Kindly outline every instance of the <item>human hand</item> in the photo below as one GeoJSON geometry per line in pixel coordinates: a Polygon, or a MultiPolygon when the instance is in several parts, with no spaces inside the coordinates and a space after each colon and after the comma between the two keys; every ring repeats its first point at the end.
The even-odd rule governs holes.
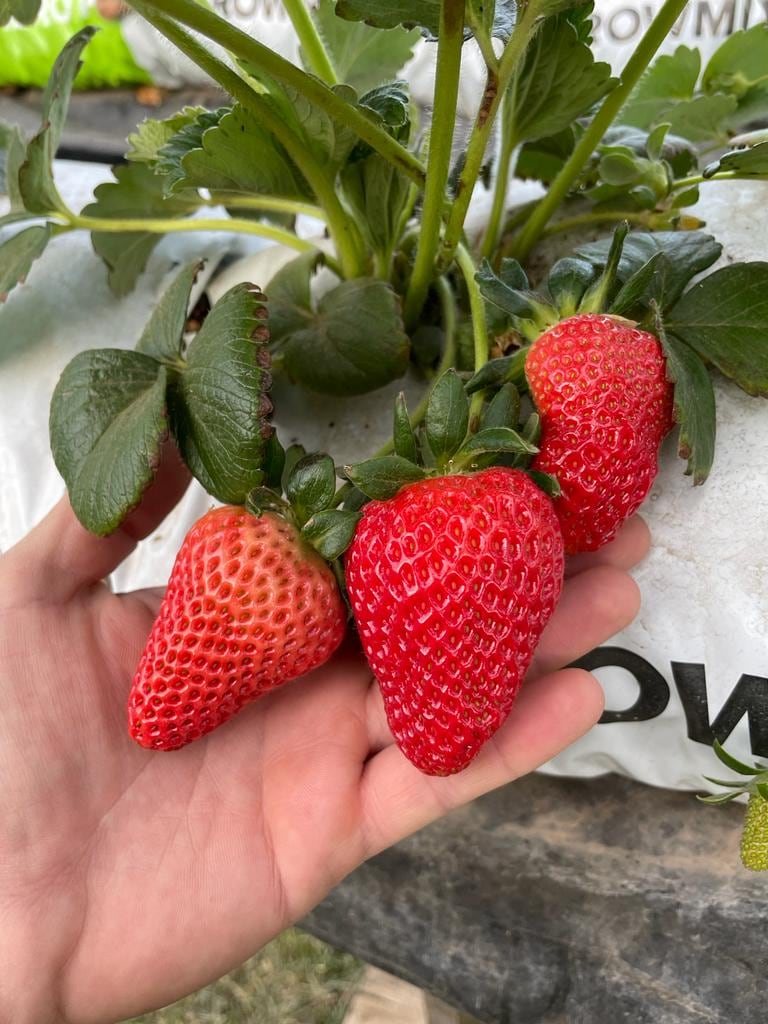
{"type": "Polygon", "coordinates": [[[173,465],[121,530],[103,540],[86,533],[64,499],[23,542],[0,559],[0,761],[3,783],[0,795],[0,1020],[21,1024],[113,1022],[174,1000],[225,973],[306,912],[359,863],[448,811],[539,766],[589,729],[602,711],[602,691],[590,674],[564,667],[629,623],[638,608],[638,590],[625,571],[643,557],[649,543],[641,520],[630,521],[618,539],[597,554],[572,560],[565,589],[510,718],[467,770],[448,779],[423,776],[395,748],[371,672],[351,641],[329,664],[254,703],[219,731],[172,755],[142,750],[127,735],[125,705],[130,683],[161,596],[153,591],[116,596],[101,582],[159,522],[187,484],[183,469],[173,465]]]}

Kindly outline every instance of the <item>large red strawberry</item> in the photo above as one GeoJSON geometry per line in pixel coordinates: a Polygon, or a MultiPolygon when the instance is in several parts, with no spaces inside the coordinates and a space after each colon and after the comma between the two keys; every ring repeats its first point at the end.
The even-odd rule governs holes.
{"type": "Polygon", "coordinates": [[[558,600],[563,580],[563,543],[551,501],[521,470],[495,468],[472,474],[430,478],[404,487],[391,500],[370,502],[365,508],[346,559],[347,585],[364,649],[382,690],[388,721],[399,747],[420,770],[430,775],[447,775],[463,769],[507,718],[542,631],[558,600]]]}
{"type": "Polygon", "coordinates": [[[241,507],[215,508],[199,520],[188,533],[176,559],[167,591],[135,676],[129,700],[130,733],[142,746],[163,750],[177,749],[218,727],[253,699],[325,662],[343,640],[347,616],[333,573],[322,559],[302,541],[293,525],[269,511],[257,517],[241,507]]]}
{"type": "Polygon", "coordinates": [[[672,428],[673,385],[667,380],[664,355],[657,339],[628,321],[608,315],[584,314],[569,318],[542,334],[532,347],[526,362],[526,373],[534,402],[542,417],[542,435],[534,469],[555,474],[563,491],[555,506],[563,530],[566,552],[596,550],[613,538],[624,521],[635,512],[649,492],[657,472],[659,444],[672,428]]]}

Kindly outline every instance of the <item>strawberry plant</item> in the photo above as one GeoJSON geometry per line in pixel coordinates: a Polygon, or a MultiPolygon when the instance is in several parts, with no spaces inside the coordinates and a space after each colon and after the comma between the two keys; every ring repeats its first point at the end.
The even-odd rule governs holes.
{"type": "MultiPolygon", "coordinates": [[[[129,137],[125,161],[80,212],[70,209],[57,188],[53,164],[72,88],[93,29],[80,31],[61,52],[44,93],[40,130],[28,141],[13,127],[0,127],[0,154],[13,234],[0,245],[0,294],[7,295],[58,234],[88,230],[116,296],[131,291],[159,238],[168,233],[211,230],[254,235],[296,252],[267,279],[226,291],[191,339],[184,330],[197,264],[180,268],[133,349],[85,350],[65,368],[51,404],[51,446],[75,511],[87,529],[106,535],[122,522],[157,472],[161,445],[171,436],[191,472],[211,496],[231,507],[196,524],[185,542],[131,695],[131,732],[149,746],[176,748],[223,722],[247,701],[328,658],[341,639],[342,598],[348,599],[366,653],[382,686],[392,731],[406,754],[423,770],[440,775],[464,768],[508,715],[540,634],[560,595],[564,553],[597,549],[645,499],[657,471],[659,446],[672,429],[694,485],[705,483],[715,450],[714,372],[755,396],[768,397],[768,263],[732,263],[710,273],[722,250],[692,209],[712,181],[768,178],[768,80],[768,25],[735,33],[707,62],[687,46],[656,58],[687,0],[666,0],[626,65],[615,76],[591,49],[591,3],[574,0],[353,0],[285,1],[302,47],[299,67],[193,0],[133,0],[133,8],[222,88],[227,98],[217,110],[187,107],[168,119],[145,119],[129,137]],[[422,382],[423,398],[410,414],[402,394],[394,401],[392,441],[350,466],[284,442],[270,396],[274,374],[310,391],[350,397],[390,386],[407,375],[422,382]],[[415,107],[399,74],[420,33],[437,42],[434,99],[429,117],[415,107]],[[486,80],[466,142],[458,147],[455,128],[462,50],[472,44],[482,54],[486,80]],[[480,232],[467,228],[469,208],[482,189],[490,189],[489,213],[480,232]],[[513,182],[538,181],[539,199],[517,202],[513,182]],[[297,230],[297,218],[309,216],[324,227],[319,243],[297,230]]],[[[0,0],[0,19],[34,20],[36,0],[0,0]]]]}

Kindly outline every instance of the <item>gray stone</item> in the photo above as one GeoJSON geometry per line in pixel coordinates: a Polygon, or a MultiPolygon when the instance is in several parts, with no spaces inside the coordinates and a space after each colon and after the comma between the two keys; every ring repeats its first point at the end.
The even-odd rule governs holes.
{"type": "Polygon", "coordinates": [[[768,886],[765,875],[753,875],[740,867],[738,845],[743,807],[706,808],[689,795],[646,787],[614,776],[588,782],[530,776],[460,810],[362,866],[302,923],[309,931],[423,987],[489,1024],[742,1024],[768,1021],[763,982],[768,961],[761,925],[768,912],[768,886]]]}

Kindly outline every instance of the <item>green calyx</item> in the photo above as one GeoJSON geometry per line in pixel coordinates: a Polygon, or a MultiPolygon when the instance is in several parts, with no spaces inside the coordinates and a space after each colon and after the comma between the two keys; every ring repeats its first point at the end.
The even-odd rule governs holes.
{"type": "Polygon", "coordinates": [[[519,392],[506,368],[506,360],[494,360],[505,363],[505,367],[476,374],[466,383],[455,369],[449,369],[436,380],[429,398],[423,423],[415,426],[409,417],[404,395],[398,397],[394,412],[393,454],[382,454],[344,469],[344,475],[367,499],[381,500],[392,498],[403,486],[431,477],[478,471],[494,465],[512,465],[525,469],[538,451],[534,438],[538,427],[538,417],[531,417],[522,427],[519,421],[521,404],[519,392]],[[481,413],[476,423],[472,422],[469,396],[484,391],[484,401],[481,413]]]}
{"type": "Polygon", "coordinates": [[[285,450],[274,432],[269,441],[264,473],[264,485],[253,489],[245,500],[245,507],[252,514],[258,516],[270,511],[291,522],[298,530],[303,540],[313,547],[323,558],[332,563],[339,559],[351,542],[360,516],[355,509],[338,509],[337,474],[333,460],[325,453],[307,454],[301,445],[294,445],[285,450]]]}
{"type": "Polygon", "coordinates": [[[723,764],[742,776],[741,780],[727,780],[705,777],[709,782],[726,787],[725,792],[699,797],[702,803],[723,804],[745,794],[749,796],[742,834],[740,848],[742,864],[747,870],[758,871],[768,870],[768,765],[757,762],[753,765],[747,765],[726,752],[716,739],[713,745],[715,754],[723,764]]]}

